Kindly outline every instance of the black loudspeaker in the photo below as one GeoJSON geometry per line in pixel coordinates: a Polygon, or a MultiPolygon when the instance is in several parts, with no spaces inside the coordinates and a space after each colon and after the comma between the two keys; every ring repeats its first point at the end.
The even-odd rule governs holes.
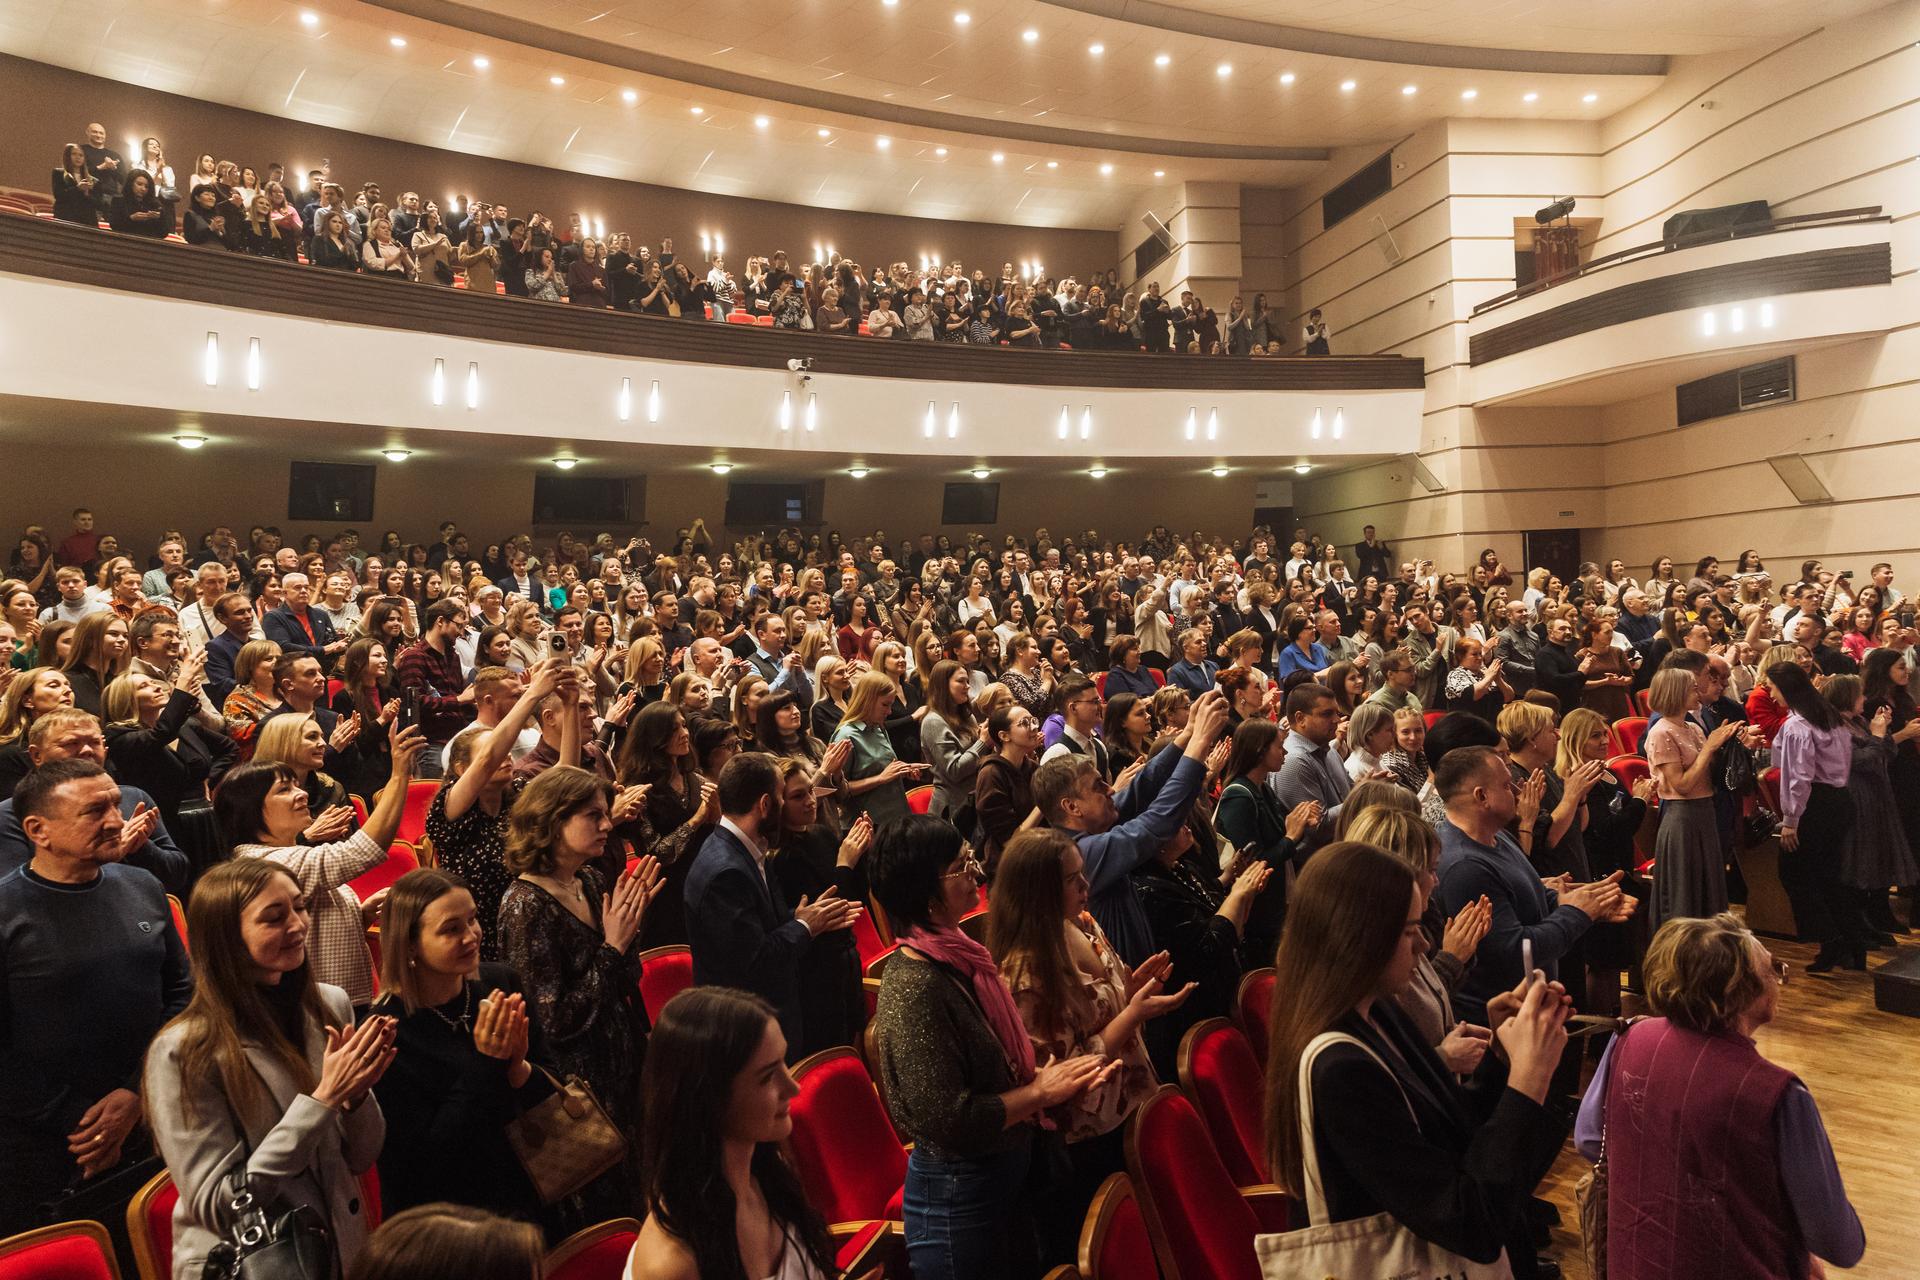
{"type": "Polygon", "coordinates": [[[1873,970],[1873,983],[1876,1008],[1882,1011],[1920,1018],[1920,952],[1907,951],[1873,970]]]}
{"type": "Polygon", "coordinates": [[[1750,201],[1737,204],[1694,210],[1684,210],[1669,217],[1663,225],[1663,239],[1669,241],[1696,234],[1715,232],[1730,232],[1743,225],[1771,221],[1770,207],[1766,201],[1750,201]]]}

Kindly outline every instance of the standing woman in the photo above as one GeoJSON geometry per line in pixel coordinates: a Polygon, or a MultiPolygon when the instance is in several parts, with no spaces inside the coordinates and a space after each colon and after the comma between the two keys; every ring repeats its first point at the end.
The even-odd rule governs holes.
{"type": "Polygon", "coordinates": [[[452,263],[453,249],[437,206],[430,203],[421,216],[417,227],[412,231],[409,246],[413,260],[413,279],[419,283],[451,285],[453,281],[452,263]]]}
{"type": "Polygon", "coordinates": [[[581,254],[568,266],[566,275],[567,299],[573,305],[604,308],[608,303],[607,274],[603,259],[603,245],[598,239],[586,238],[581,245],[581,254]]]}
{"type": "MultiPolygon", "coordinates": [[[[1657,783],[1650,777],[1637,780],[1629,789],[1603,766],[1611,754],[1609,725],[1597,712],[1578,707],[1563,717],[1553,770],[1564,783],[1574,777],[1582,764],[1599,764],[1604,768],[1585,797],[1586,826],[1582,837],[1590,877],[1601,880],[1619,871],[1621,890],[1645,902],[1650,891],[1637,870],[1641,860],[1635,841],[1648,815],[1657,783]]],[[[1637,919],[1624,922],[1598,921],[1578,940],[1591,975],[1583,1008],[1590,1012],[1618,1015],[1619,1007],[1619,972],[1639,966],[1647,937],[1637,919]]]]}
{"type": "Polygon", "coordinates": [[[210,1253],[226,1239],[235,1177],[264,1205],[308,1206],[324,1223],[340,1266],[350,1271],[368,1236],[359,1175],[373,1165],[383,1145],[386,1122],[371,1090],[395,1059],[393,1019],[375,1016],[356,1027],[349,995],[317,979],[308,961],[309,916],[302,888],[284,867],[256,859],[238,859],[211,868],[197,883],[188,911],[188,932],[194,940],[194,994],[186,1009],[157,1035],[146,1056],[143,1096],[156,1143],[179,1195],[172,1219],[172,1274],[175,1280],[199,1280],[210,1253]]]}
{"type": "Polygon", "coordinates": [[[987,753],[975,774],[974,799],[980,833],[979,856],[990,884],[1005,845],[1018,831],[1038,821],[1030,787],[1043,746],[1041,726],[1033,712],[1015,702],[992,713],[987,720],[987,753]]]}
{"type": "Polygon", "coordinates": [[[1869,720],[1864,714],[1863,682],[1855,675],[1830,676],[1823,694],[1841,714],[1852,750],[1846,787],[1854,804],[1855,821],[1842,846],[1836,878],[1848,903],[1847,928],[1867,946],[1892,946],[1893,938],[1876,922],[1891,919],[1887,895],[1888,886],[1908,886],[1920,881],[1920,869],[1916,869],[1889,778],[1897,747],[1891,729],[1893,710],[1883,703],[1869,720]]]}
{"type": "Polygon", "coordinates": [[[852,683],[852,669],[844,659],[834,655],[827,655],[820,658],[814,669],[815,698],[808,712],[812,738],[823,743],[830,739],[843,718],[852,683]]]}
{"type": "Polygon", "coordinates": [[[1546,1100],[1566,1039],[1569,1003],[1559,987],[1530,974],[1517,990],[1495,996],[1492,1031],[1504,1053],[1486,1053],[1464,1088],[1395,1001],[1413,979],[1426,945],[1420,925],[1425,901],[1412,866],[1373,846],[1342,841],[1318,851],[1296,882],[1287,928],[1278,952],[1266,1086],[1266,1144],[1271,1175],[1290,1193],[1309,1199],[1314,1226],[1384,1214],[1421,1239],[1485,1265],[1506,1254],[1523,1265],[1534,1257],[1526,1226],[1528,1198],[1558,1154],[1569,1124],[1546,1100]],[[1312,1196],[1305,1166],[1310,1159],[1317,1172],[1312,1196]],[[1311,1119],[1302,1114],[1302,1094],[1310,1101],[1311,1119]]]}
{"type": "Polygon", "coordinates": [[[52,171],[51,189],[54,218],[87,226],[96,225],[99,217],[93,194],[97,182],[88,170],[83,149],[77,143],[67,143],[62,150],[62,165],[52,171]]]}
{"type": "Polygon", "coordinates": [[[1297,869],[1308,852],[1305,837],[1322,817],[1320,801],[1305,801],[1287,811],[1268,782],[1284,763],[1286,732],[1273,720],[1260,718],[1244,720],[1233,732],[1229,754],[1221,775],[1226,778],[1213,818],[1214,829],[1243,858],[1271,867],[1279,876],[1258,899],[1243,930],[1254,948],[1269,953],[1279,936],[1286,907],[1287,870],[1290,863],[1297,869]]]}
{"type": "Polygon", "coordinates": [[[919,726],[923,754],[933,773],[934,789],[929,812],[954,822],[971,803],[976,776],[990,745],[985,726],[977,717],[970,698],[970,682],[967,670],[957,661],[944,660],[934,666],[928,681],[928,709],[919,726]]]}
{"type": "MultiPolygon", "coordinates": [[[[781,785],[779,823],[771,838],[766,865],[769,876],[779,882],[786,902],[816,901],[832,892],[851,902],[866,902],[869,884],[861,862],[871,845],[873,831],[871,821],[856,822],[844,838],[821,819],[816,773],[806,761],[787,756],[776,763],[781,785]]],[[[817,936],[800,959],[798,978],[805,1042],[794,1050],[795,1060],[834,1046],[857,1045],[866,1020],[860,958],[851,929],[839,929],[817,936]]]]}
{"type": "MultiPolygon", "coordinates": [[[[1861,667],[1867,714],[1872,715],[1881,705],[1891,708],[1890,737],[1897,747],[1889,769],[1889,779],[1909,852],[1920,864],[1920,742],[1920,714],[1910,693],[1912,671],[1900,650],[1884,648],[1871,651],[1861,667]]],[[[1909,930],[1891,914],[1873,921],[1881,930],[1898,934],[1909,930]]],[[[1919,900],[1909,886],[1905,886],[1910,922],[1920,924],[1919,900]]]]}
{"type": "MultiPolygon", "coordinates": [[[[1661,818],[1654,852],[1659,872],[1654,881],[1650,925],[1654,930],[1674,916],[1712,916],[1725,910],[1728,902],[1724,861],[1711,781],[1720,747],[1740,730],[1739,722],[1727,721],[1708,735],[1688,717],[1700,705],[1694,673],[1677,667],[1657,671],[1649,688],[1649,709],[1661,717],[1647,734],[1644,750],[1661,799],[1661,818]]],[[[1838,736],[1834,742],[1844,763],[1846,745],[1836,712],[1814,693],[1827,728],[1838,736]]],[[[1822,799],[1822,810],[1845,808],[1843,764],[1835,798],[1822,799]]],[[[1836,835],[1830,853],[1836,854],[1845,830],[1836,835]]],[[[1790,847],[1783,832],[1782,853],[1790,847]]],[[[1802,805],[1808,793],[1800,791],[1802,805]]]]}
{"type": "Polygon", "coordinates": [[[1146,756],[1153,741],[1153,727],[1149,699],[1129,692],[1113,694],[1108,700],[1103,715],[1102,738],[1108,749],[1112,771],[1116,777],[1127,767],[1146,756]]]}
{"type": "MultiPolygon", "coordinates": [[[[622,1132],[631,1132],[639,1120],[639,1075],[648,1026],[638,987],[639,967],[631,952],[649,906],[661,889],[658,863],[646,856],[607,890],[596,866],[612,828],[610,786],[586,770],[560,764],[540,774],[518,795],[511,813],[505,865],[517,875],[502,897],[499,919],[502,960],[523,977],[533,1020],[546,1032],[557,1074],[582,1078],[622,1132]]],[[[582,1221],[596,1221],[627,1211],[631,1204],[635,1169],[632,1157],[579,1192],[582,1221]]]]}
{"type": "Polygon", "coordinates": [[[896,695],[892,679],[881,673],[868,670],[854,682],[841,722],[834,732],[832,743],[851,742],[851,755],[843,773],[847,780],[845,816],[850,822],[862,815],[870,816],[876,829],[908,815],[906,784],[923,768],[896,759],[884,727],[896,695]]]}
{"type": "Polygon", "coordinates": [[[467,291],[492,296],[496,291],[496,274],[499,263],[499,250],[487,243],[483,224],[478,218],[467,222],[464,239],[454,253],[464,277],[467,291]]]}
{"type": "Polygon", "coordinates": [[[61,666],[72,686],[74,705],[98,717],[102,716],[102,694],[106,687],[127,671],[131,660],[128,623],[112,612],[103,610],[88,615],[75,626],[70,652],[61,666]]]}
{"type": "Polygon", "coordinates": [[[624,739],[616,763],[621,787],[647,787],[641,811],[626,825],[635,850],[654,858],[661,869],[660,900],[644,922],[642,949],[688,942],[682,897],[685,880],[701,842],[719,819],[717,788],[699,769],[685,713],[667,701],[643,707],[624,739]]]}
{"type": "Polygon", "coordinates": [[[153,797],[167,831],[182,833],[181,805],[192,802],[204,807],[209,785],[217,785],[238,754],[234,742],[220,732],[202,729],[194,720],[204,673],[204,650],[184,658],[173,686],[157,678],[127,674],[109,685],[104,700],[108,760],[118,781],[139,787],[153,797]]]}
{"type": "Polygon", "coordinates": [[[1490,663],[1486,656],[1486,646],[1480,641],[1462,636],[1456,643],[1454,651],[1455,666],[1448,674],[1444,688],[1443,705],[1446,710],[1464,712],[1491,725],[1496,724],[1501,710],[1516,695],[1502,675],[1502,660],[1496,656],[1490,663]]]}
{"type": "Polygon", "coordinates": [[[391,680],[391,664],[385,649],[369,637],[363,636],[350,642],[342,659],[340,691],[332,698],[331,707],[342,720],[358,715],[358,732],[352,745],[340,755],[339,779],[346,790],[368,802],[390,774],[391,764],[386,745],[387,727],[397,715],[401,704],[394,698],[391,680]]]}
{"type": "Polygon", "coordinates": [[[10,797],[15,787],[34,766],[28,751],[29,732],[35,720],[48,712],[74,706],[72,686],[65,672],[53,666],[39,666],[19,673],[10,680],[0,700],[0,800],[10,797]]]}
{"type": "Polygon", "coordinates": [[[655,1030],[643,1076],[639,1199],[646,1220],[621,1273],[630,1280],[828,1280],[838,1273],[831,1238],[780,1147],[793,1131],[788,1105],[800,1090],[785,1066],[789,1052],[774,1010],[758,997],[729,988],[703,987],[683,991],[668,1003],[655,1030]]]}

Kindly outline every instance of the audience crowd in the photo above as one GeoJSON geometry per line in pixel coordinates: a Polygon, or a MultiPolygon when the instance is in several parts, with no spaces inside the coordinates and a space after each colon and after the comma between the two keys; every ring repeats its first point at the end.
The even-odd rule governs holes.
{"type": "MultiPolygon", "coordinates": [[[[448,287],[693,320],[753,319],[773,327],[878,338],[1010,346],[1239,356],[1280,355],[1288,348],[1283,321],[1258,293],[1249,302],[1236,295],[1222,314],[1191,291],[1164,298],[1157,282],[1123,290],[1115,269],[1089,271],[1085,279],[1045,276],[1039,264],[1004,262],[999,269],[927,260],[865,266],[828,249],[811,262],[792,262],[784,249],[745,258],[737,275],[710,242],[692,259],[664,237],[658,249],[571,213],[563,230],[537,208],[518,218],[506,204],[460,195],[446,208],[412,190],[389,197],[371,180],[350,191],[326,163],[304,175],[288,174],[278,161],[258,169],[203,155],[178,172],[156,137],[143,139],[141,156],[131,161],[109,146],[104,125],[91,123],[84,143],[67,144],[51,179],[54,218],[157,239],[177,236],[193,246],[448,287]]],[[[1331,328],[1317,309],[1304,322],[1294,354],[1329,355],[1331,328]]]]}
{"type": "Polygon", "coordinates": [[[484,1237],[523,1274],[542,1243],[611,1217],[644,1218],[628,1275],[819,1278],[841,1266],[818,1188],[784,1152],[797,1127],[791,1064],[837,1046],[858,1049],[908,1157],[896,1204],[914,1277],[1021,1277],[1072,1259],[1083,1216],[1196,1024],[1233,1014],[1245,975],[1273,965],[1259,1163],[1300,1202],[1295,1226],[1387,1215],[1436,1251],[1538,1277],[1552,1207],[1534,1193],[1568,1136],[1611,1171],[1603,1229],[1615,1280],[1707,1274],[1800,1277],[1865,1249],[1812,1095],[1754,1047],[1785,972],[1727,907],[1745,895],[1736,854],[1778,831],[1778,874],[1822,975],[1893,944],[1920,880],[1920,717],[1910,692],[1920,636],[1888,563],[1772,578],[1754,551],[1722,563],[1509,568],[1491,548],[1459,573],[1397,553],[1374,533],[1341,548],[1308,533],[953,536],[781,531],[722,538],[698,521],[665,546],[603,534],[480,541],[448,522],[426,543],[215,525],[128,546],[81,509],[61,535],[25,529],[0,591],[0,1104],[0,1234],[82,1216],[117,1223],[127,1196],[163,1165],[174,1180],[173,1275],[232,1260],[235,1193],[322,1221],[347,1276],[413,1275],[408,1254],[484,1237]],[[599,1115],[604,1158],[565,1172],[520,1158],[527,1130],[599,1115]],[[649,1013],[643,956],[687,946],[692,986],[649,1013]],[[369,1238],[364,1172],[375,1169],[388,1224],[369,1238]],[[406,823],[421,865],[389,853],[406,823]]]}

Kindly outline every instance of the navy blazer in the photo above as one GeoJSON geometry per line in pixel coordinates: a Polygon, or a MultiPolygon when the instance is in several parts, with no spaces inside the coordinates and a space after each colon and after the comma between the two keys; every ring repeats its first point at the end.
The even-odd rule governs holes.
{"type": "Polygon", "coordinates": [[[786,903],[778,882],[765,875],[749,850],[726,827],[715,826],[699,848],[683,889],[694,984],[725,986],[756,993],[775,1007],[792,1056],[805,1044],[799,991],[800,961],[813,939],[809,928],[794,917],[791,905],[786,903]]]}
{"type": "Polygon", "coordinates": [[[240,649],[246,641],[246,637],[229,631],[210,639],[207,645],[206,682],[208,696],[216,708],[223,707],[226,699],[237,685],[235,663],[240,649]]]}
{"type": "Polygon", "coordinates": [[[261,623],[265,638],[279,643],[284,654],[299,653],[309,655],[320,661],[324,669],[327,665],[326,646],[334,642],[337,637],[330,616],[317,607],[309,606],[306,619],[312,630],[312,640],[289,606],[284,605],[267,614],[261,623]]]}

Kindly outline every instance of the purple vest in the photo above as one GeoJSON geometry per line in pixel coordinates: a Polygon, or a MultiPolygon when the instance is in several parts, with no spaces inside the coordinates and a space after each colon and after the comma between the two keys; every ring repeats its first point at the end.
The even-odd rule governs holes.
{"type": "Polygon", "coordinates": [[[1639,1022],[1614,1046],[1606,1098],[1606,1161],[1609,1173],[1607,1234],[1610,1280],[1806,1280],[1809,1261],[1781,1186],[1773,1120],[1782,1095],[1796,1077],[1761,1057],[1751,1042],[1732,1035],[1709,1036],[1679,1028],[1660,1018],[1639,1022]]]}

